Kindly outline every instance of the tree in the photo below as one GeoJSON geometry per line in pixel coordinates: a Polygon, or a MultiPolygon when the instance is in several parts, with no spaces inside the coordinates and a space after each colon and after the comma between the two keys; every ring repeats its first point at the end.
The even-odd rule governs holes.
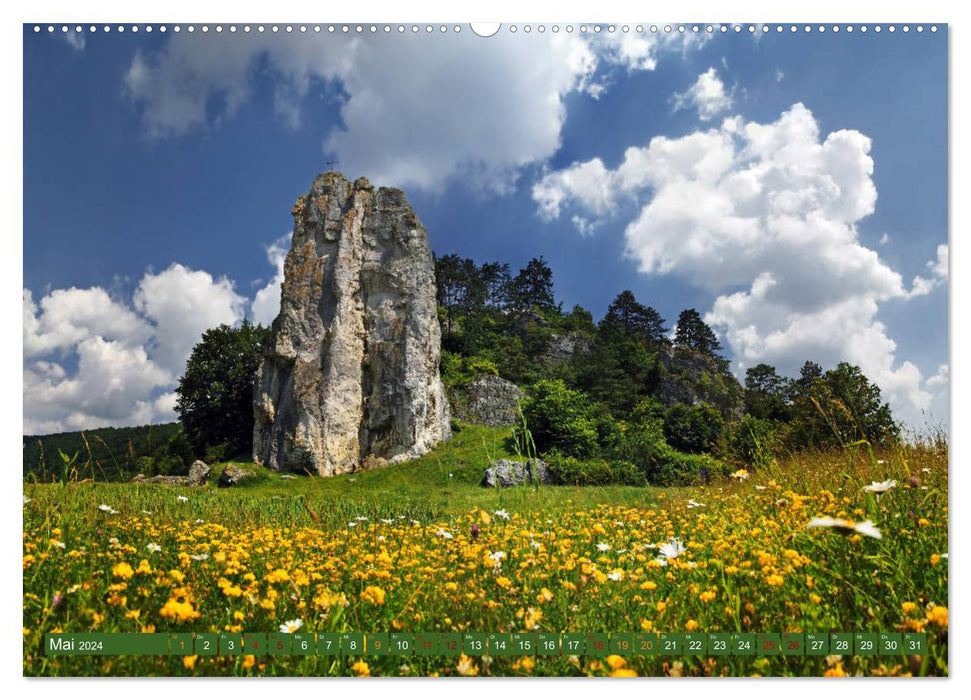
{"type": "Polygon", "coordinates": [[[765,420],[788,420],[788,407],[786,398],[787,386],[787,380],[776,373],[776,368],[763,362],[748,369],[745,376],[745,403],[746,411],[755,418],[765,420]]]}
{"type": "Polygon", "coordinates": [[[625,290],[618,295],[610,305],[606,314],[600,324],[600,330],[607,333],[619,333],[646,343],[657,343],[664,340],[667,330],[664,326],[665,321],[656,310],[651,307],[639,303],[631,291],[625,290]]]}
{"type": "Polygon", "coordinates": [[[806,361],[800,371],[800,378],[793,380],[791,393],[795,396],[807,396],[816,380],[822,376],[822,369],[820,365],[811,361],[806,361]]]}
{"type": "Polygon", "coordinates": [[[635,339],[620,334],[598,333],[595,341],[589,352],[575,359],[577,385],[618,417],[629,413],[641,400],[655,391],[660,380],[661,370],[656,353],[649,351],[645,344],[635,339]]]}
{"type": "Polygon", "coordinates": [[[553,287],[553,274],[545,259],[542,257],[530,259],[525,268],[521,269],[513,280],[513,295],[515,304],[521,309],[527,309],[535,306],[541,309],[556,309],[553,287]]]}
{"type": "MultiPolygon", "coordinates": [[[[788,427],[787,442],[790,448],[839,446],[863,439],[875,445],[893,443],[899,437],[899,427],[894,420],[888,404],[882,401],[880,388],[868,380],[859,367],[843,362],[815,379],[805,393],[796,397],[792,405],[793,417],[788,427]]],[[[809,375],[816,373],[811,366],[809,375]]]]}
{"type": "Polygon", "coordinates": [[[497,262],[483,264],[479,270],[479,276],[486,291],[485,302],[488,306],[500,309],[504,308],[509,304],[512,285],[512,280],[509,263],[501,264],[497,262]]]}
{"type": "Polygon", "coordinates": [[[694,309],[688,309],[681,312],[678,319],[675,340],[675,347],[692,350],[707,354],[713,357],[719,357],[722,347],[713,331],[701,318],[700,314],[694,309]]]}
{"type": "Polygon", "coordinates": [[[238,329],[224,324],[205,332],[201,340],[193,349],[177,388],[177,408],[188,442],[198,457],[208,448],[224,445],[227,456],[252,452],[253,414],[253,391],[255,375],[272,333],[269,328],[245,321],[238,329]]]}

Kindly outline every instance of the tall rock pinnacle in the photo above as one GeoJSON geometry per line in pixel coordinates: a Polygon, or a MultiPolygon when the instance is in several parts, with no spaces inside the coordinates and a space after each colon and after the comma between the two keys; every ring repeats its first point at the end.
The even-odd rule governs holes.
{"type": "Polygon", "coordinates": [[[440,341],[433,259],[426,231],[399,189],[373,187],[364,177],[352,183],[337,172],[318,175],[308,193],[300,196],[293,208],[294,226],[291,248],[286,258],[280,313],[273,324],[273,339],[255,380],[254,460],[274,470],[307,471],[325,476],[349,472],[362,465],[392,463],[416,457],[450,436],[448,407],[439,374],[440,341]]]}

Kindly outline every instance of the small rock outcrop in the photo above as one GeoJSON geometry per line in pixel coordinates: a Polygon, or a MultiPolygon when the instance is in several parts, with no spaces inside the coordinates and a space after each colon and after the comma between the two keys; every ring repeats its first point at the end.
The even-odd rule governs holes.
{"type": "Polygon", "coordinates": [[[210,467],[204,462],[200,460],[196,460],[190,467],[187,479],[187,484],[191,486],[203,486],[208,480],[210,472],[210,467]]]}
{"type": "Polygon", "coordinates": [[[184,476],[170,475],[159,475],[148,477],[142,474],[138,474],[132,478],[132,483],[149,484],[156,484],[179,485],[185,486],[189,485],[188,477],[184,476]]]}
{"type": "Polygon", "coordinates": [[[318,175],[310,191],[293,206],[294,228],[291,247],[285,262],[280,314],[273,324],[273,341],[257,375],[254,396],[254,461],[276,471],[309,471],[326,476],[354,471],[369,457],[389,464],[417,457],[451,435],[448,406],[439,374],[440,340],[433,258],[427,232],[399,189],[375,188],[363,177],[352,183],[337,172],[318,175]]]}
{"type": "Polygon", "coordinates": [[[477,378],[467,385],[450,390],[452,412],[457,420],[468,423],[495,426],[513,425],[519,423],[519,403],[525,396],[523,390],[513,383],[491,374],[487,374],[477,378]]]}
{"type": "Polygon", "coordinates": [[[702,402],[710,404],[719,410],[725,420],[740,420],[744,412],[744,391],[740,383],[728,370],[725,362],[693,350],[673,349],[668,352],[658,355],[664,371],[655,392],[656,397],[666,408],[678,403],[696,405],[702,402]]]}
{"type": "Polygon", "coordinates": [[[487,487],[503,487],[520,486],[527,483],[552,484],[552,478],[545,462],[539,459],[523,462],[513,460],[503,459],[492,463],[485,471],[483,485],[487,487]]]}
{"type": "Polygon", "coordinates": [[[218,486],[223,488],[237,485],[242,481],[248,478],[255,476],[254,472],[249,470],[245,470],[233,464],[228,464],[219,475],[218,482],[218,486]]]}

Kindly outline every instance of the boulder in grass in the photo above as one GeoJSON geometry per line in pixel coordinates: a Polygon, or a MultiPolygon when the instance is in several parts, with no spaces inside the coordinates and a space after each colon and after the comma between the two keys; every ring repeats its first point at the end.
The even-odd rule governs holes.
{"type": "Polygon", "coordinates": [[[255,476],[255,473],[249,470],[245,470],[233,464],[228,464],[221,473],[218,480],[218,487],[229,487],[237,485],[246,479],[255,476]]]}
{"type": "Polygon", "coordinates": [[[203,486],[208,480],[210,472],[210,467],[204,462],[200,460],[196,460],[190,467],[189,471],[187,484],[190,486],[203,486]]]}
{"type": "Polygon", "coordinates": [[[535,483],[547,485],[552,483],[552,478],[545,462],[539,459],[535,459],[523,462],[513,460],[503,459],[492,463],[485,471],[483,485],[487,487],[509,487],[535,483]]]}

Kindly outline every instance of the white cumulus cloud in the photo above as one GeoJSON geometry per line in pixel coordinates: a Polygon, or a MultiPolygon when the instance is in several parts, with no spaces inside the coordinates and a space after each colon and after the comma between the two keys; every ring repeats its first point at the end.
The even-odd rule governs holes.
{"type": "Polygon", "coordinates": [[[153,355],[161,365],[174,374],[180,374],[192,349],[205,330],[223,324],[234,325],[244,318],[246,300],[236,293],[233,282],[224,278],[216,280],[208,272],[186,268],[180,264],[174,264],[158,274],[149,273],[145,274],[134,295],[134,308],[146,318],[152,321],[156,330],[153,346],[153,355]]]}
{"type": "Polygon", "coordinates": [[[152,138],[178,136],[196,129],[209,128],[232,116],[253,97],[258,70],[272,75],[276,113],[291,126],[303,124],[303,100],[333,86],[340,95],[340,124],[321,125],[323,150],[336,155],[340,169],[354,177],[364,174],[377,184],[437,191],[452,179],[464,178],[471,187],[488,192],[508,191],[523,166],[545,161],[559,149],[566,99],[571,93],[597,96],[609,87],[611,70],[652,71],[664,51],[690,50],[708,39],[685,35],[661,38],[645,35],[512,34],[504,31],[488,40],[453,32],[420,37],[395,34],[375,37],[302,35],[172,35],[157,54],[136,53],[125,76],[125,90],[140,112],[147,134],[152,138]]]}
{"type": "Polygon", "coordinates": [[[695,108],[701,120],[709,121],[719,114],[731,108],[732,104],[732,99],[730,94],[726,92],[725,87],[715,68],[710,68],[705,72],[699,75],[696,82],[685,92],[675,94],[673,99],[675,110],[695,108]]]}
{"type": "Polygon", "coordinates": [[[235,292],[232,281],[213,278],[211,274],[175,264],[158,274],[146,272],[129,303],[113,298],[100,287],[54,289],[35,302],[31,290],[23,290],[24,401],[24,434],[32,434],[110,426],[134,425],[175,420],[174,386],[192,349],[205,330],[222,323],[237,324],[243,317],[247,301],[235,292]]]}
{"type": "Polygon", "coordinates": [[[267,247],[267,257],[275,272],[273,277],[267,285],[257,291],[251,306],[253,323],[270,325],[280,312],[282,286],[284,279],[284,265],[292,234],[288,234],[267,247]]]}
{"type": "Polygon", "coordinates": [[[550,219],[566,213],[596,222],[618,215],[622,203],[634,204],[639,211],[625,227],[626,252],[644,274],[674,274],[717,295],[706,318],[730,345],[738,373],[757,362],[767,362],[793,374],[809,358],[830,366],[843,359],[859,365],[881,387],[900,417],[914,422],[935,399],[916,365],[896,358],[896,344],[877,317],[881,303],[925,294],[946,281],[947,245],[941,245],[925,279],[918,276],[908,288],[901,275],[860,242],[856,223],[873,212],[877,201],[869,139],[859,131],[843,130],[822,135],[811,111],[797,103],[770,124],[747,122],[738,117],[723,120],[720,126],[674,139],[654,137],[647,146],[629,147],[620,165],[611,171],[596,159],[547,174],[532,189],[540,217],[550,219]]]}

